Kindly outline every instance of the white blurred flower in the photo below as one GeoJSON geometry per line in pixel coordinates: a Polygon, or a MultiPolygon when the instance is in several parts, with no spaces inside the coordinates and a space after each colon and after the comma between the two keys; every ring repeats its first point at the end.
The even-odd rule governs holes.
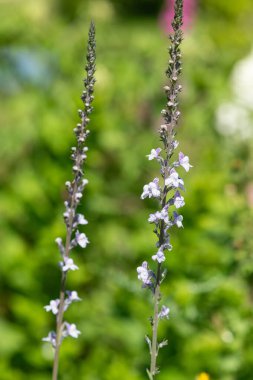
{"type": "Polygon", "coordinates": [[[216,112],[216,129],[222,134],[226,136],[235,136],[242,139],[247,139],[253,135],[253,49],[248,56],[236,63],[231,75],[231,85],[234,96],[233,100],[230,102],[223,102],[218,108],[216,112]]]}
{"type": "Polygon", "coordinates": [[[232,75],[231,81],[233,91],[238,101],[243,105],[253,110],[253,49],[250,54],[245,58],[239,61],[235,66],[233,70],[232,75]]]}
{"type": "Polygon", "coordinates": [[[226,136],[231,136],[236,134],[239,138],[247,138],[251,136],[253,132],[253,123],[251,119],[250,120],[250,115],[247,109],[240,105],[235,102],[228,102],[226,103],[222,103],[218,108],[216,112],[216,127],[218,131],[222,134],[226,136]]]}

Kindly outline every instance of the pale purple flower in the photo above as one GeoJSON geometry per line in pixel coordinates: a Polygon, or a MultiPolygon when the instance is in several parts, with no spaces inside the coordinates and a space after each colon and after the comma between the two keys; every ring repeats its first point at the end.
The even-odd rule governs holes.
{"type": "Polygon", "coordinates": [[[44,306],[44,308],[47,312],[52,311],[52,312],[55,316],[58,312],[59,311],[58,308],[60,301],[59,299],[54,299],[56,300],[51,300],[49,304],[49,305],[44,306]]]}
{"type": "Polygon", "coordinates": [[[72,271],[79,269],[77,265],[75,265],[73,259],[66,257],[64,258],[64,262],[61,262],[60,264],[62,267],[63,272],[65,272],[69,270],[73,270],[72,271]]]}
{"type": "Polygon", "coordinates": [[[54,331],[50,331],[47,337],[42,338],[42,341],[51,343],[54,348],[56,345],[56,333],[54,331]]]}
{"type": "Polygon", "coordinates": [[[175,225],[176,224],[179,228],[183,227],[183,222],[182,224],[183,218],[183,216],[178,214],[176,214],[178,213],[174,211],[173,213],[174,221],[173,219],[175,225]]]}
{"type": "Polygon", "coordinates": [[[159,211],[155,212],[154,214],[150,214],[148,221],[151,223],[157,223],[155,224],[159,223],[160,220],[165,220],[166,217],[168,220],[168,213],[162,212],[163,210],[161,212],[159,211]]]}
{"type": "Polygon", "coordinates": [[[172,143],[173,150],[174,150],[178,147],[179,143],[177,140],[174,140],[172,143]]]}
{"type": "Polygon", "coordinates": [[[158,315],[159,318],[162,319],[169,318],[170,309],[167,307],[163,305],[161,308],[161,310],[158,315]]]}
{"type": "Polygon", "coordinates": [[[85,218],[84,215],[80,214],[76,214],[75,219],[75,223],[76,225],[81,224],[79,225],[84,225],[88,224],[88,222],[85,218]]]}
{"type": "Polygon", "coordinates": [[[170,236],[167,234],[166,234],[164,239],[164,243],[162,244],[160,248],[161,250],[165,250],[166,249],[170,251],[173,248],[170,242],[170,236]]]}
{"type": "Polygon", "coordinates": [[[165,257],[163,252],[160,248],[157,253],[155,254],[157,255],[153,255],[152,258],[153,260],[158,262],[160,263],[164,261],[165,261],[165,257]]]}
{"type": "Polygon", "coordinates": [[[168,208],[170,206],[166,205],[165,205],[161,211],[160,213],[160,217],[163,221],[164,219],[165,224],[170,227],[172,225],[169,219],[168,208]]]}
{"type": "Polygon", "coordinates": [[[149,215],[148,221],[151,223],[158,223],[161,219],[161,214],[158,210],[156,213],[152,214],[149,215]]]}
{"type": "Polygon", "coordinates": [[[82,333],[78,330],[77,329],[75,324],[70,324],[66,322],[65,323],[65,329],[63,333],[63,336],[70,336],[74,338],[78,338],[79,334],[80,334],[82,333]]]}
{"type": "Polygon", "coordinates": [[[67,297],[64,301],[64,312],[69,307],[72,302],[77,302],[81,300],[78,295],[76,291],[68,291],[67,289],[66,293],[67,297]]]}
{"type": "Polygon", "coordinates": [[[80,247],[85,248],[89,242],[88,238],[87,237],[84,233],[79,233],[79,232],[77,229],[75,237],[76,241],[80,247]]]}
{"type": "Polygon", "coordinates": [[[181,165],[186,171],[187,173],[189,170],[192,166],[193,165],[190,165],[189,161],[189,157],[184,155],[181,151],[179,154],[179,165],[181,165]]]}
{"type": "Polygon", "coordinates": [[[150,154],[148,155],[147,156],[149,160],[158,159],[161,157],[159,155],[161,151],[161,148],[156,148],[158,149],[152,149],[150,154]]]}
{"type": "Polygon", "coordinates": [[[68,291],[67,289],[66,293],[68,297],[68,300],[72,302],[75,301],[79,301],[82,299],[77,295],[79,294],[75,291],[68,291]]]}
{"type": "Polygon", "coordinates": [[[169,187],[173,187],[176,188],[181,187],[179,188],[184,189],[184,183],[182,179],[179,176],[175,169],[171,169],[169,177],[165,179],[165,185],[169,187]]]}
{"type": "Polygon", "coordinates": [[[173,201],[174,204],[176,208],[179,208],[184,206],[185,204],[183,195],[182,197],[181,194],[177,191],[175,194],[173,201]]]}
{"type": "Polygon", "coordinates": [[[147,197],[151,198],[152,197],[156,198],[160,197],[161,192],[158,183],[159,183],[159,179],[157,178],[156,177],[153,181],[146,185],[144,185],[143,192],[141,196],[141,199],[143,199],[147,197]]]}
{"type": "Polygon", "coordinates": [[[137,267],[138,279],[142,281],[144,285],[148,285],[147,286],[152,284],[151,278],[152,278],[151,272],[148,268],[148,264],[145,260],[142,264],[142,266],[137,267]]]}
{"type": "Polygon", "coordinates": [[[158,211],[153,214],[150,214],[148,220],[151,223],[159,223],[160,220],[164,220],[164,222],[168,225],[172,225],[170,221],[169,220],[168,211],[168,207],[167,205],[160,211],[158,211]]]}

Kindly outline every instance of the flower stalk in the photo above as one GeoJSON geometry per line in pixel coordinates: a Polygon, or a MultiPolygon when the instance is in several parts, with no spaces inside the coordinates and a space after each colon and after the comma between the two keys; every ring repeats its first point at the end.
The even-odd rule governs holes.
{"type": "Polygon", "coordinates": [[[178,96],[181,91],[182,87],[178,82],[178,78],[181,72],[181,53],[180,46],[183,38],[182,31],[183,0],[175,0],[174,9],[174,18],[172,24],[173,32],[170,36],[169,59],[168,66],[166,73],[169,83],[164,88],[167,100],[166,108],[161,111],[164,121],[159,130],[160,137],[162,144],[162,148],[152,149],[148,157],[149,161],[155,159],[160,165],[161,178],[156,177],[153,181],[144,186],[141,198],[154,198],[158,199],[160,207],[154,214],[150,214],[148,221],[154,225],[154,232],[157,237],[157,252],[152,256],[152,260],[157,263],[155,271],[150,269],[147,261],[144,261],[141,266],[137,268],[138,277],[142,282],[144,288],[148,288],[152,292],[154,301],[154,309],[153,316],[150,318],[152,330],[152,338],[146,337],[150,353],[150,367],[147,371],[150,380],[154,380],[159,371],[157,367],[157,360],[159,349],[166,345],[167,341],[158,342],[158,329],[160,320],[169,318],[169,308],[163,305],[160,309],[160,302],[162,297],[160,292],[161,284],[167,274],[162,263],[166,260],[165,253],[172,249],[169,230],[174,226],[179,228],[183,227],[183,216],[177,213],[178,209],[184,206],[184,197],[180,194],[184,190],[184,181],[179,175],[176,169],[181,166],[188,172],[191,167],[188,156],[179,151],[178,158],[174,162],[172,159],[175,150],[180,144],[175,140],[180,113],[178,106],[178,96]]]}
{"type": "Polygon", "coordinates": [[[88,180],[84,178],[83,165],[86,159],[86,153],[88,149],[85,144],[89,131],[87,128],[90,121],[89,116],[93,110],[92,103],[94,98],[93,94],[95,81],[94,75],[95,71],[95,61],[96,57],[95,50],[95,27],[93,22],[91,22],[89,31],[87,53],[87,62],[85,68],[87,73],[84,82],[85,89],[81,96],[84,106],[83,110],[79,110],[80,121],[74,130],[76,137],[76,146],[71,148],[71,158],[73,161],[73,180],[65,183],[68,195],[67,199],[64,203],[65,207],[65,211],[63,215],[66,228],[66,237],[65,242],[59,237],[55,239],[62,259],[59,264],[61,271],[61,278],[59,299],[51,300],[49,305],[45,306],[45,311],[51,311],[56,317],[56,331],[52,331],[43,340],[51,343],[54,349],[54,359],[52,375],[52,380],[58,380],[59,357],[60,349],[63,339],[69,336],[77,338],[80,333],[75,324],[69,323],[64,320],[64,313],[71,303],[81,300],[76,291],[72,291],[66,290],[66,285],[68,272],[77,270],[78,267],[70,256],[71,251],[77,246],[85,248],[89,242],[87,236],[83,233],[79,231],[78,226],[86,225],[88,222],[83,215],[77,212],[77,208],[82,198],[84,189],[88,182],[88,180]]]}

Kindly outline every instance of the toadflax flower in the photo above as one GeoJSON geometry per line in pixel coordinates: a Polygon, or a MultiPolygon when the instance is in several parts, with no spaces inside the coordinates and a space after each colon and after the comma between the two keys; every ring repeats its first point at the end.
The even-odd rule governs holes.
{"type": "Polygon", "coordinates": [[[88,148],[84,145],[89,134],[88,125],[90,121],[90,115],[93,109],[92,105],[95,80],[94,76],[95,70],[95,28],[93,23],[90,24],[87,53],[87,63],[85,68],[87,73],[84,83],[85,88],[81,96],[84,106],[83,110],[78,110],[80,121],[74,129],[76,140],[76,146],[71,148],[71,158],[73,162],[72,168],[73,176],[72,181],[66,181],[65,185],[67,190],[68,196],[64,203],[65,209],[63,216],[66,227],[66,237],[64,242],[60,236],[55,239],[62,259],[59,263],[61,270],[61,276],[60,295],[59,299],[51,300],[49,304],[45,306],[45,311],[51,311],[56,317],[56,331],[51,331],[47,337],[42,340],[51,343],[55,350],[53,368],[52,380],[58,380],[59,353],[61,344],[63,339],[68,336],[77,338],[80,333],[75,324],[64,321],[64,313],[73,302],[80,301],[80,298],[75,290],[72,291],[66,290],[67,275],[69,271],[76,271],[78,267],[70,256],[72,249],[78,245],[82,248],[86,248],[89,242],[85,233],[79,232],[78,227],[85,226],[88,222],[81,212],[77,213],[77,209],[83,196],[83,191],[88,182],[84,175],[83,168],[87,155],[88,148]]]}
{"type": "Polygon", "coordinates": [[[153,275],[152,271],[149,270],[148,265],[146,261],[144,261],[140,267],[137,267],[138,279],[141,280],[144,286],[148,286],[152,285],[152,279],[153,275]]]}
{"type": "Polygon", "coordinates": [[[78,338],[78,335],[82,333],[77,329],[75,324],[70,324],[66,322],[65,323],[65,328],[63,332],[63,336],[66,337],[66,336],[70,336],[74,338],[78,338]]]}
{"type": "Polygon", "coordinates": [[[156,148],[158,149],[152,149],[150,154],[148,155],[147,156],[149,160],[158,159],[161,157],[159,155],[161,151],[161,148],[156,148]]]}
{"type": "Polygon", "coordinates": [[[159,249],[157,253],[154,255],[152,257],[153,260],[159,262],[157,263],[161,263],[166,260],[165,259],[164,253],[162,249],[159,249]]]}
{"type": "Polygon", "coordinates": [[[51,343],[54,348],[55,348],[56,344],[56,333],[54,331],[50,331],[52,332],[49,332],[48,336],[43,338],[42,337],[42,341],[51,343]]]}
{"type": "Polygon", "coordinates": [[[170,243],[170,230],[174,225],[181,229],[183,226],[183,216],[178,214],[177,210],[185,205],[184,196],[180,193],[184,190],[184,182],[180,175],[182,167],[187,173],[192,166],[187,156],[183,152],[179,152],[178,159],[173,160],[175,150],[179,144],[175,138],[180,114],[178,107],[178,97],[182,87],[178,82],[178,78],[181,72],[181,56],[180,45],[182,41],[182,32],[183,0],[175,0],[174,11],[174,18],[172,23],[172,27],[174,32],[170,37],[171,45],[169,49],[169,61],[168,68],[166,72],[169,82],[164,88],[167,100],[166,103],[166,108],[161,111],[164,120],[159,131],[162,148],[152,149],[150,154],[146,156],[151,160],[156,159],[160,167],[161,176],[156,178],[151,182],[145,185],[140,199],[151,198],[156,198],[159,203],[159,209],[149,215],[148,222],[155,225],[154,231],[157,239],[156,244],[157,252],[151,256],[155,270],[149,269],[148,261],[144,261],[137,269],[137,275],[143,286],[151,290],[154,298],[154,313],[151,318],[152,338],[146,337],[149,346],[151,358],[148,372],[149,380],[153,380],[158,372],[156,364],[159,349],[166,344],[166,340],[159,343],[157,339],[159,321],[168,318],[170,309],[163,305],[159,312],[159,305],[161,298],[161,294],[160,290],[161,284],[165,277],[164,263],[166,262],[167,252],[172,250],[172,246],[170,243]]]}
{"type": "Polygon", "coordinates": [[[165,185],[169,187],[179,188],[184,189],[184,183],[182,179],[179,176],[175,169],[174,168],[170,170],[170,174],[169,175],[165,180],[165,185]]]}
{"type": "Polygon", "coordinates": [[[187,173],[189,170],[192,166],[193,165],[190,165],[189,161],[189,157],[184,155],[181,151],[179,154],[179,165],[181,165],[186,171],[187,173]]]}
{"type": "Polygon", "coordinates": [[[169,318],[169,314],[170,310],[169,308],[163,305],[160,312],[159,311],[158,318],[162,319],[169,318]]]}
{"type": "Polygon", "coordinates": [[[76,301],[80,301],[82,299],[77,295],[79,294],[75,291],[66,291],[67,296],[68,296],[67,300],[70,302],[76,301]]]}
{"type": "Polygon", "coordinates": [[[73,259],[69,258],[65,257],[67,258],[64,258],[64,262],[63,262],[60,263],[62,268],[63,273],[64,272],[68,272],[66,271],[71,270],[73,271],[78,269],[78,266],[74,264],[74,263],[73,259]]]}
{"type": "Polygon", "coordinates": [[[79,233],[78,229],[76,232],[75,238],[78,244],[83,248],[85,248],[89,242],[89,241],[87,237],[84,233],[79,233]]]}
{"type": "Polygon", "coordinates": [[[184,206],[185,205],[184,198],[179,192],[178,190],[175,194],[174,198],[173,199],[174,204],[176,208],[180,208],[184,206]]]}
{"type": "Polygon", "coordinates": [[[176,213],[178,212],[173,211],[173,220],[174,224],[176,224],[178,228],[184,227],[183,226],[183,222],[182,224],[183,218],[183,216],[178,214],[176,213]]]}
{"type": "Polygon", "coordinates": [[[44,306],[44,307],[47,312],[52,311],[52,313],[56,315],[58,312],[58,308],[60,301],[61,300],[57,299],[55,300],[51,300],[49,304],[49,305],[44,306]]]}
{"type": "Polygon", "coordinates": [[[159,179],[157,178],[156,177],[153,181],[146,185],[144,185],[143,192],[141,196],[142,200],[143,199],[147,197],[151,198],[152,197],[156,198],[160,197],[161,191],[160,193],[160,188],[158,182],[159,184],[159,179]]]}

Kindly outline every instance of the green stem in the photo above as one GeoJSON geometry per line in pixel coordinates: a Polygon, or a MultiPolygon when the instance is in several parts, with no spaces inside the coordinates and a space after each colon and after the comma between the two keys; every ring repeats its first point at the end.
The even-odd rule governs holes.
{"type": "Polygon", "coordinates": [[[58,312],[56,331],[56,344],[54,356],[53,371],[52,376],[52,380],[57,380],[58,378],[59,359],[59,355],[61,344],[62,325],[63,319],[64,307],[65,291],[66,275],[67,274],[63,273],[61,284],[60,299],[59,314],[58,312]]]}
{"type": "Polygon", "coordinates": [[[158,311],[160,296],[160,286],[161,285],[157,284],[155,289],[154,300],[154,315],[152,323],[152,335],[151,352],[151,356],[150,375],[152,380],[156,374],[156,363],[158,351],[157,348],[157,344],[158,326],[159,320],[158,315],[158,311]]]}
{"type": "MultiPolygon", "coordinates": [[[[52,375],[52,380],[57,380],[58,378],[59,359],[59,355],[61,344],[62,332],[63,322],[64,308],[65,294],[66,286],[67,272],[62,272],[60,291],[60,296],[59,311],[57,316],[56,331],[56,344],[54,356],[53,370],[52,375]]],[[[72,210],[67,231],[66,241],[65,248],[65,257],[69,257],[71,238],[73,227],[73,222],[75,213],[74,202],[75,197],[77,190],[77,179],[75,178],[74,186],[72,195],[70,208],[72,210]]]]}

